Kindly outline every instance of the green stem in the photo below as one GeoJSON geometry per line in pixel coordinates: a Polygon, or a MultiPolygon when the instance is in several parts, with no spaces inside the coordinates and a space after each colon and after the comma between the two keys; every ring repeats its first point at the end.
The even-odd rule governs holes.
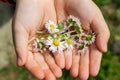
{"type": "MultiPolygon", "coordinates": [[[[40,31],[37,31],[37,34],[40,34],[39,39],[44,38],[42,37],[50,36],[55,39],[58,39],[59,38],[63,39],[70,38],[66,36],[64,37],[60,37],[66,35],[66,34],[70,34],[76,31],[74,30],[72,31],[66,32],[62,34],[59,35],[55,38],[54,37],[53,35],[56,34],[60,33],[59,32],[51,34],[40,31]]],[[[72,36],[76,37],[75,36],[79,37],[79,35],[77,34],[69,36],[72,37],[70,36],[74,37],[72,36]]]]}

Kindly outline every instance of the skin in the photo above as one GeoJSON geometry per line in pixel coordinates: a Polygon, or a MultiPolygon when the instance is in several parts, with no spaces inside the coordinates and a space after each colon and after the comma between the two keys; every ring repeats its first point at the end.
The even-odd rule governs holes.
{"type": "Polygon", "coordinates": [[[75,0],[77,1],[71,0],[17,0],[16,8],[13,23],[13,38],[19,66],[23,66],[24,65],[36,78],[41,79],[50,80],[54,80],[59,77],[61,77],[62,73],[61,69],[65,68],[64,67],[68,70],[70,70],[70,72],[73,77],[77,77],[79,75],[80,80],[87,80],[89,74],[95,77],[98,73],[102,56],[102,53],[107,51],[107,44],[110,34],[106,23],[100,11],[96,5],[90,0],[75,0]],[[73,15],[79,18],[80,18],[82,25],[85,30],[89,30],[91,27],[96,34],[96,43],[91,46],[89,46],[86,50],[83,55],[76,54],[77,50],[76,49],[72,50],[67,50],[61,53],[64,53],[59,55],[57,51],[55,55],[54,53],[54,59],[49,53],[51,52],[47,51],[43,54],[39,53],[34,53],[31,51],[32,47],[28,45],[29,40],[30,40],[35,37],[35,32],[39,30],[43,30],[44,29],[44,25],[48,20],[52,20],[55,22],[64,21],[68,15],[73,15]]]}
{"type": "MultiPolygon", "coordinates": [[[[29,40],[30,40],[35,37],[35,35],[36,31],[45,29],[44,28],[44,24],[49,20],[53,20],[52,21],[56,22],[56,14],[54,6],[54,1],[52,0],[17,0],[16,8],[13,23],[13,38],[16,52],[17,56],[18,64],[20,66],[25,66],[36,78],[40,79],[51,80],[56,80],[56,76],[58,78],[62,76],[62,73],[61,68],[65,67],[64,66],[64,62],[63,60],[63,64],[58,66],[57,65],[55,61],[51,55],[48,53],[51,53],[47,51],[43,54],[39,53],[34,53],[31,51],[32,47],[28,45],[29,40]]],[[[55,57],[56,59],[56,56],[55,57]]],[[[64,56],[63,57],[64,59],[64,56]]]]}
{"type": "Polygon", "coordinates": [[[110,33],[107,25],[102,15],[100,10],[99,9],[94,3],[92,0],[55,0],[55,4],[57,16],[57,20],[62,21],[64,21],[69,15],[73,15],[79,18],[82,24],[83,29],[88,30],[92,29],[95,32],[96,36],[96,42],[90,46],[89,45],[86,49],[81,55],[77,54],[77,50],[74,49],[72,52],[71,50],[72,56],[71,58],[71,54],[66,55],[64,52],[65,58],[65,65],[66,69],[69,69],[70,67],[70,72],[73,77],[75,77],[79,76],[80,80],[87,80],[89,76],[89,75],[94,76],[96,76],[98,74],[100,67],[100,65],[102,57],[102,53],[106,52],[107,50],[107,46],[108,40],[110,36],[110,33]]]}

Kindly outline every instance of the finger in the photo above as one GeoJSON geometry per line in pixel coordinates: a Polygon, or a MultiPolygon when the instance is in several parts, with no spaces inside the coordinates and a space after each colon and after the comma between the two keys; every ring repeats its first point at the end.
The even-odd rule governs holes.
{"type": "Polygon", "coordinates": [[[72,65],[70,70],[70,74],[74,77],[77,77],[78,76],[79,68],[79,64],[80,56],[81,55],[77,54],[77,49],[75,47],[73,50],[72,63],[72,65]]]}
{"type": "Polygon", "coordinates": [[[56,9],[57,18],[58,22],[62,22],[62,21],[66,20],[67,16],[67,14],[65,10],[64,0],[56,0],[55,2],[55,6],[57,6],[56,9]]]}
{"type": "MultiPolygon", "coordinates": [[[[65,2],[62,0],[58,0],[56,1],[55,2],[55,6],[57,6],[56,9],[56,13],[57,19],[58,21],[56,22],[63,22],[66,18],[66,14],[64,8],[64,4],[61,4],[65,2]],[[58,5],[58,3],[59,3],[59,4],[58,5]],[[60,6],[59,7],[59,5],[60,5],[60,6]]],[[[62,69],[65,67],[66,63],[65,62],[65,58],[63,53],[65,52],[60,53],[59,55],[58,51],[56,54],[54,54],[57,65],[62,69]]]]}
{"type": "Polygon", "coordinates": [[[91,26],[93,30],[94,32],[95,30],[96,36],[96,44],[98,48],[101,52],[106,52],[107,50],[107,45],[109,37],[110,37],[110,33],[107,25],[100,11],[98,9],[98,13],[96,13],[96,16],[95,16],[91,25],[91,26]],[[103,37],[104,37],[104,38],[103,39],[103,37]]]}
{"type": "Polygon", "coordinates": [[[81,52],[81,55],[79,67],[79,76],[80,80],[87,80],[89,76],[89,48],[87,46],[82,54],[81,52]]]}
{"type": "Polygon", "coordinates": [[[23,25],[17,25],[17,26],[16,28],[13,24],[13,41],[15,46],[15,50],[17,55],[18,65],[21,66],[22,66],[26,63],[28,51],[27,49],[28,35],[29,34],[25,31],[26,30],[22,28],[24,27],[20,27],[23,25]]]}
{"type": "Polygon", "coordinates": [[[60,78],[62,75],[62,71],[61,70],[56,64],[53,57],[50,53],[51,52],[46,51],[43,55],[44,55],[46,61],[51,70],[57,78],[60,78]]]}
{"type": "Polygon", "coordinates": [[[68,71],[71,67],[72,65],[72,50],[70,49],[68,49],[64,51],[65,63],[65,67],[68,71]]]}
{"type": "Polygon", "coordinates": [[[53,54],[55,58],[56,63],[62,70],[65,66],[65,60],[64,55],[62,50],[61,53],[57,51],[58,52],[54,53],[53,54]]]}
{"type": "Polygon", "coordinates": [[[43,55],[40,53],[34,53],[34,57],[36,61],[40,66],[44,72],[45,74],[45,80],[55,80],[55,77],[49,68],[47,64],[44,59],[43,55]]]}
{"type": "Polygon", "coordinates": [[[90,46],[90,62],[89,67],[90,65],[89,69],[90,67],[90,75],[92,76],[96,76],[98,74],[100,67],[102,57],[102,53],[96,48],[95,44],[94,44],[90,46]]]}
{"type": "MultiPolygon", "coordinates": [[[[55,58],[55,61],[59,67],[63,69],[65,65],[65,61],[64,57],[63,52],[59,53],[60,52],[55,52],[57,53],[53,53],[55,58]]],[[[57,22],[56,12],[52,12],[52,15],[46,16],[46,19],[48,19],[53,20],[56,24],[57,22]]],[[[52,7],[54,7],[53,5],[52,7]]],[[[46,20],[46,21],[47,21],[48,20],[46,20]]]]}
{"type": "Polygon", "coordinates": [[[44,69],[45,75],[46,75],[45,80],[56,80],[55,76],[53,74],[50,70],[51,69],[46,69],[45,71],[44,69]]]}
{"type": "Polygon", "coordinates": [[[41,65],[38,65],[34,59],[33,54],[30,52],[29,51],[28,59],[25,65],[25,66],[35,77],[39,79],[43,79],[45,76],[43,71],[40,66],[41,65]]]}

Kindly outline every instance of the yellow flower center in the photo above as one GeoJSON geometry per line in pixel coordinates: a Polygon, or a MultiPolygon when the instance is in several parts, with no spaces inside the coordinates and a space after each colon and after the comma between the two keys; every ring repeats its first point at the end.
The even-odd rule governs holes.
{"type": "Polygon", "coordinates": [[[55,28],[54,24],[50,24],[50,28],[54,30],[55,28]]]}
{"type": "Polygon", "coordinates": [[[67,44],[70,45],[72,44],[72,40],[71,39],[67,39],[67,44]]]}
{"type": "Polygon", "coordinates": [[[59,46],[60,44],[60,43],[56,38],[53,42],[53,43],[55,46],[59,46]]]}

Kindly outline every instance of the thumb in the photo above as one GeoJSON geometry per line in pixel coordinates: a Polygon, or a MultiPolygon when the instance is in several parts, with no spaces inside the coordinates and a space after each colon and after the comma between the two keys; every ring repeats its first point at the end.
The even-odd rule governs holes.
{"type": "Polygon", "coordinates": [[[110,33],[107,25],[100,11],[97,15],[96,13],[96,16],[95,16],[91,25],[91,26],[93,30],[96,34],[96,45],[98,49],[102,52],[106,52],[107,50],[107,45],[110,35],[110,33]]]}
{"type": "Polygon", "coordinates": [[[18,23],[15,27],[13,24],[13,32],[12,30],[13,34],[13,40],[15,48],[15,49],[17,56],[18,66],[22,66],[26,63],[28,51],[27,46],[28,38],[28,34],[22,25],[18,25],[18,23]]]}

